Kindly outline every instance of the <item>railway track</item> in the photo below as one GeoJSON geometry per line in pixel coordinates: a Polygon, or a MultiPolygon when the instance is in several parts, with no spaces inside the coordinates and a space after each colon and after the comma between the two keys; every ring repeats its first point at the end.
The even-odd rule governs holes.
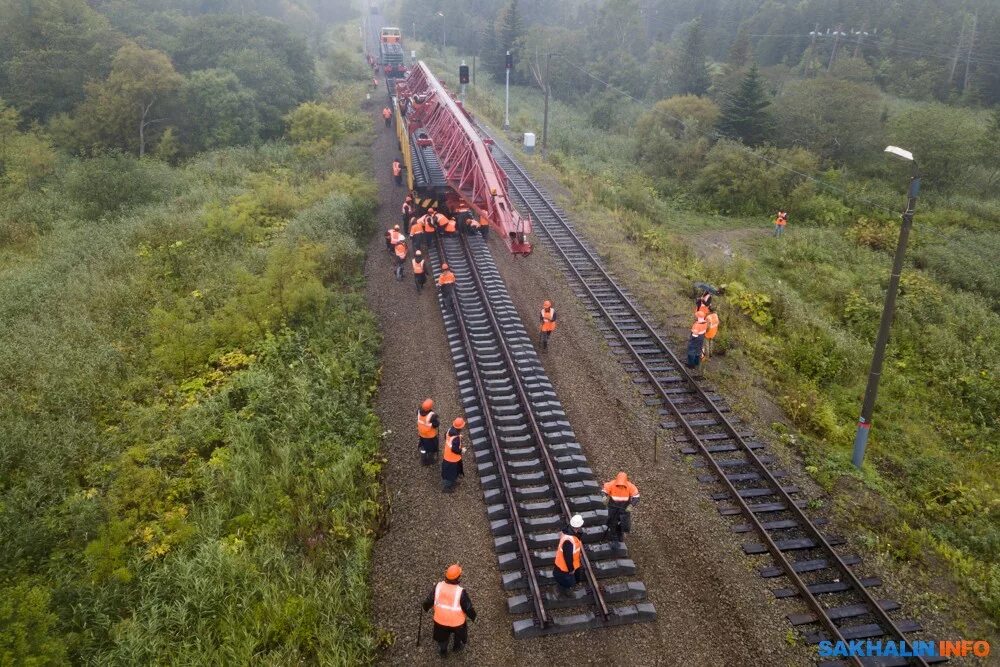
{"type": "Polygon", "coordinates": [[[604,539],[605,510],[598,485],[513,305],[483,238],[455,234],[439,237],[429,259],[435,276],[444,260],[456,275],[455,296],[451,302],[439,297],[478,475],[485,499],[504,589],[509,592],[508,609],[516,618],[511,628],[518,639],[656,619],[654,607],[645,601],[645,587],[641,582],[627,580],[636,571],[624,544],[604,539]],[[585,582],[567,599],[556,595],[551,571],[560,529],[578,512],[586,519],[583,533],[585,582]]]}
{"type": "MultiPolygon", "coordinates": [[[[720,503],[719,513],[733,519],[732,531],[755,536],[742,546],[747,555],[770,554],[774,564],[760,569],[760,576],[769,579],[783,577],[788,585],[773,591],[777,598],[799,598],[808,611],[787,615],[792,625],[800,629],[807,642],[871,639],[910,643],[907,635],[922,630],[918,622],[889,615],[901,606],[893,600],[876,598],[871,591],[881,585],[881,580],[856,574],[861,559],[838,549],[845,541],[820,529],[828,522],[822,518],[811,518],[799,488],[781,480],[787,476],[749,429],[733,416],[721,396],[697,381],[672,351],[652,319],[611,276],[595,252],[576,231],[566,215],[499,143],[491,147],[497,162],[506,173],[512,201],[534,220],[536,234],[560,261],[571,286],[595,320],[611,348],[651,408],[659,411],[661,428],[673,430],[683,455],[701,455],[695,465],[704,472],[697,479],[716,488],[711,497],[720,503]]],[[[831,662],[823,664],[923,665],[944,660],[916,657],[849,658],[850,662],[831,662]]]]}

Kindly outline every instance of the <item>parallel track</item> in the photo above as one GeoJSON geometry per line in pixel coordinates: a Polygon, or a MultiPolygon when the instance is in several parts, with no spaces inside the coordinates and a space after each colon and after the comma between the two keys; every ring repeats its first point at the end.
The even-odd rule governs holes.
{"type": "Polygon", "coordinates": [[[436,238],[436,252],[429,253],[434,275],[439,274],[442,258],[456,275],[455,299],[450,303],[439,297],[481,484],[483,488],[505,590],[518,593],[507,599],[510,613],[531,616],[513,621],[514,637],[524,638],[655,619],[653,606],[644,602],[614,606],[610,603],[644,600],[646,591],[640,582],[605,583],[601,581],[633,574],[635,568],[624,544],[605,541],[603,526],[606,514],[597,484],[538,359],[481,236],[444,235],[436,238]],[[552,594],[551,566],[560,528],[577,512],[585,517],[584,585],[567,600],[552,594]],[[555,613],[564,610],[576,610],[568,615],[555,613]]]}
{"type": "MultiPolygon", "coordinates": [[[[859,578],[851,567],[859,563],[857,556],[843,556],[834,548],[844,541],[825,535],[818,527],[827,523],[822,519],[812,520],[804,513],[805,501],[793,498],[800,489],[779,482],[786,473],[769,468],[774,459],[762,454],[763,444],[753,441],[748,429],[733,420],[719,396],[699,385],[664,340],[648,316],[613,279],[594,252],[575,231],[563,212],[499,144],[493,143],[494,157],[507,174],[509,190],[515,204],[531,216],[537,231],[563,265],[564,271],[604,334],[649,405],[672,420],[661,423],[661,427],[679,429],[680,439],[689,445],[681,450],[683,454],[700,454],[710,474],[699,476],[700,481],[721,485],[723,490],[713,494],[713,499],[730,503],[719,510],[724,516],[742,516],[747,523],[730,526],[735,533],[754,532],[762,542],[743,545],[747,554],[769,553],[777,566],[761,569],[762,577],[785,576],[793,587],[773,591],[778,598],[800,597],[810,612],[788,615],[792,625],[819,626],[819,630],[805,634],[808,642],[879,638],[907,643],[906,633],[921,630],[916,621],[895,621],[887,614],[900,606],[892,600],[877,600],[868,589],[882,583],[876,578],[859,578]]],[[[906,658],[851,658],[852,664],[907,665],[941,661],[917,656],[906,658]]]]}

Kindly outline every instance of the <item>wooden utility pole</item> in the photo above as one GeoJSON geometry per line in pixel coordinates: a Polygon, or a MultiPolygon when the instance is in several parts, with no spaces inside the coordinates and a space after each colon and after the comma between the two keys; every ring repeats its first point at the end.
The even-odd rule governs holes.
{"type": "Polygon", "coordinates": [[[968,91],[969,83],[969,78],[970,64],[975,42],[977,22],[977,15],[973,14],[968,48],[966,58],[966,63],[965,74],[963,84],[963,95],[968,91]]]}
{"type": "Polygon", "coordinates": [[[840,35],[843,28],[843,25],[838,25],[834,31],[834,40],[830,58],[827,69],[828,72],[831,69],[834,62],[839,44],[840,35]]]}

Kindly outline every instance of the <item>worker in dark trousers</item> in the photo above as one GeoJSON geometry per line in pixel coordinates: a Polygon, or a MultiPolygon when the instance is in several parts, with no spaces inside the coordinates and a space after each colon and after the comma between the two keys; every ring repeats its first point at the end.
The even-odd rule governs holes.
{"type": "Polygon", "coordinates": [[[393,162],[391,167],[396,187],[397,186],[402,186],[403,183],[402,178],[402,166],[400,161],[397,157],[393,162]]]}
{"type": "Polygon", "coordinates": [[[442,299],[446,308],[452,309],[453,305],[453,299],[455,280],[455,276],[451,271],[447,263],[442,263],[441,268],[441,272],[438,277],[437,284],[441,291],[442,299]]]}
{"type": "Polygon", "coordinates": [[[437,583],[423,602],[423,608],[425,612],[433,608],[434,627],[432,636],[438,647],[439,655],[444,658],[447,654],[449,641],[453,637],[453,652],[461,651],[468,642],[468,629],[467,620],[475,621],[477,614],[471,602],[470,596],[459,583],[463,569],[457,564],[452,564],[446,569],[444,581],[437,583]]]}
{"type": "Polygon", "coordinates": [[[447,431],[441,466],[442,488],[445,493],[452,493],[458,482],[458,476],[464,477],[464,470],[462,456],[466,448],[462,445],[461,432],[466,425],[464,418],[458,417],[453,422],[453,426],[447,431]]]}
{"type": "Polygon", "coordinates": [[[691,328],[691,335],[688,341],[687,352],[687,367],[690,369],[696,369],[699,365],[703,349],[705,335],[708,329],[708,324],[704,314],[699,314],[696,321],[691,328]]]}
{"type": "Polygon", "coordinates": [[[411,223],[411,219],[416,215],[413,203],[413,199],[411,195],[407,195],[401,207],[401,216],[403,225],[408,225],[411,223]]]}
{"type": "Polygon", "coordinates": [[[425,241],[424,226],[418,217],[411,217],[411,221],[409,227],[410,236],[414,249],[425,249],[425,241]]]}
{"type": "Polygon", "coordinates": [[[438,415],[433,411],[434,403],[432,399],[428,398],[422,402],[417,414],[418,448],[422,465],[427,466],[436,460],[439,449],[439,429],[440,423],[438,415]]]}
{"type": "Polygon", "coordinates": [[[384,107],[382,111],[382,115],[384,119],[385,126],[386,128],[390,127],[391,121],[392,112],[388,107],[384,107]]]}
{"type": "Polygon", "coordinates": [[[570,597],[573,588],[583,579],[582,561],[583,545],[580,537],[584,523],[583,517],[577,513],[571,519],[569,525],[564,527],[560,534],[553,565],[553,577],[559,588],[559,597],[570,597]]]}
{"type": "Polygon", "coordinates": [[[408,250],[405,241],[401,241],[394,246],[394,253],[395,257],[394,262],[394,273],[397,281],[402,281],[403,279],[404,268],[408,250]]]}
{"type": "Polygon", "coordinates": [[[490,221],[487,215],[484,213],[479,216],[479,228],[484,240],[488,240],[490,221]]]}
{"type": "Polygon", "coordinates": [[[544,301],[540,316],[540,342],[543,350],[547,350],[549,338],[556,328],[557,324],[557,315],[550,300],[544,301]]]}
{"type": "Polygon", "coordinates": [[[426,282],[426,263],[421,251],[417,250],[411,262],[416,288],[418,292],[421,292],[426,282]]]}
{"type": "Polygon", "coordinates": [[[633,509],[639,502],[640,496],[638,488],[629,480],[625,472],[621,471],[614,479],[605,483],[603,487],[604,501],[608,507],[608,516],[606,529],[610,539],[623,543],[625,534],[631,531],[631,513],[633,509]]]}

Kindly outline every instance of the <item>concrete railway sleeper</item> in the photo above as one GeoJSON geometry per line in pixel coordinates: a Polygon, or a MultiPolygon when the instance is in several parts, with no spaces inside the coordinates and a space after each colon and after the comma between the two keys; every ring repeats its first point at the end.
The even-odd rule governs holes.
{"type": "Polygon", "coordinates": [[[636,572],[624,544],[605,540],[604,526],[606,515],[599,487],[532,346],[482,238],[449,235],[439,238],[429,260],[435,276],[445,260],[456,277],[453,303],[439,297],[478,474],[483,491],[504,589],[511,592],[507,609],[514,615],[532,614],[513,622],[514,637],[524,638],[655,619],[655,608],[645,601],[645,588],[640,582],[623,580],[636,572]],[[585,586],[577,589],[569,599],[553,594],[552,564],[559,531],[574,512],[584,515],[585,586]]]}
{"type": "MultiPolygon", "coordinates": [[[[677,429],[676,438],[686,445],[680,453],[701,455],[698,466],[707,470],[698,481],[722,486],[723,491],[713,494],[713,499],[730,503],[719,509],[723,516],[740,516],[745,522],[731,526],[735,533],[755,533],[761,542],[744,544],[746,554],[769,553],[777,566],[760,570],[763,577],[784,576],[793,586],[774,591],[777,598],[799,597],[810,612],[788,615],[792,625],[818,625],[820,630],[804,634],[809,643],[879,637],[907,643],[906,634],[921,630],[919,623],[908,620],[894,621],[888,613],[900,607],[894,600],[878,600],[868,589],[882,584],[876,577],[862,578],[852,570],[861,560],[835,550],[844,540],[823,534],[819,528],[827,521],[807,517],[805,501],[793,498],[800,489],[780,481],[787,473],[771,469],[775,459],[763,454],[764,444],[754,441],[749,429],[735,422],[720,396],[697,381],[668,346],[646,312],[618,284],[564,214],[500,145],[492,144],[495,159],[507,175],[513,202],[532,218],[543,241],[562,262],[563,271],[647,403],[668,420],[661,422],[661,428],[677,429]]],[[[926,664],[940,660],[916,656],[879,664],[926,664]]],[[[853,664],[869,664],[859,658],[852,658],[853,664]]]]}

